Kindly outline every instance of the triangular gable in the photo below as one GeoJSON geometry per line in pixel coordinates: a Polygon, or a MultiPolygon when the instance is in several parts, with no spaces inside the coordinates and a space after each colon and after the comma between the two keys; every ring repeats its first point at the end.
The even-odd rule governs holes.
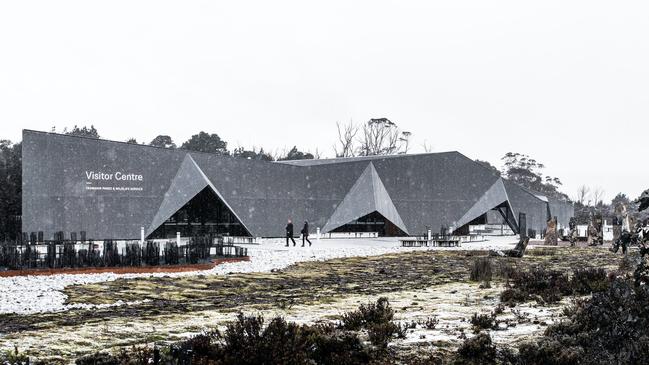
{"type": "Polygon", "coordinates": [[[455,228],[459,228],[492,209],[506,202],[511,210],[511,208],[504,184],[500,177],[476,202],[455,224],[455,228]]]}
{"type": "Polygon", "coordinates": [[[191,156],[187,154],[180,166],[165,195],[163,200],[146,233],[146,237],[153,232],[201,191],[211,183],[207,180],[204,175],[191,156]]]}
{"type": "Polygon", "coordinates": [[[371,169],[374,194],[375,210],[407,234],[409,234],[407,229],[384,185],[373,164],[371,162],[369,168],[371,169]]]}
{"type": "Polygon", "coordinates": [[[227,201],[221,193],[207,176],[203,171],[196,163],[193,159],[192,159],[203,179],[207,181],[208,185],[212,190],[225,205],[229,210],[242,225],[247,232],[252,236],[252,231],[249,230],[245,223],[237,213],[227,201]]]}
{"type": "Polygon", "coordinates": [[[184,159],[169,187],[159,208],[146,233],[146,237],[152,233],[168,219],[205,188],[210,187],[211,189],[249,233],[252,234],[237,214],[232,208],[190,155],[191,154],[187,154],[184,159]]]}
{"type": "Polygon", "coordinates": [[[346,195],[344,199],[338,206],[323,228],[323,232],[328,232],[336,228],[346,224],[354,220],[376,211],[403,231],[407,233],[407,229],[377,172],[371,161],[367,167],[346,195]]]}

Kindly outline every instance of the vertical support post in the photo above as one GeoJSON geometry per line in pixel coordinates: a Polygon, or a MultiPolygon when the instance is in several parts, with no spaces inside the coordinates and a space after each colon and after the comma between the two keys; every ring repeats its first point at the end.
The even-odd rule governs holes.
{"type": "Polygon", "coordinates": [[[319,242],[321,235],[320,227],[317,227],[316,234],[316,235],[317,238],[316,238],[319,242]]]}
{"type": "Polygon", "coordinates": [[[518,224],[519,228],[519,234],[521,239],[527,238],[528,235],[526,221],[526,214],[520,211],[519,216],[519,220],[518,224]]]}
{"type": "Polygon", "coordinates": [[[141,232],[140,230],[141,235],[140,240],[140,244],[142,244],[143,246],[145,237],[144,234],[144,227],[141,227],[141,232]]]}
{"type": "Polygon", "coordinates": [[[181,241],[181,236],[180,232],[176,232],[176,240],[178,247],[180,247],[181,241]]]}
{"type": "Polygon", "coordinates": [[[433,230],[429,229],[427,231],[427,240],[430,241],[431,241],[432,237],[432,231],[433,230]]]}

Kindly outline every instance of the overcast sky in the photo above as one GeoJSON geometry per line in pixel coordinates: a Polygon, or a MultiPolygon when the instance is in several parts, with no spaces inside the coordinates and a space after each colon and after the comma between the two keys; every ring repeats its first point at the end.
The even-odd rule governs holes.
{"type": "Polygon", "coordinates": [[[201,130],[218,134],[231,146],[260,146],[274,151],[295,145],[302,150],[318,150],[330,158],[336,134],[336,121],[362,121],[385,116],[413,134],[414,152],[422,152],[424,140],[437,152],[452,150],[499,165],[502,155],[510,151],[528,154],[547,165],[547,173],[563,179],[563,191],[572,197],[581,183],[604,189],[608,200],[621,190],[634,198],[649,186],[647,159],[649,128],[649,1],[424,1],[420,2],[302,1],[176,1],[3,1],[0,7],[0,138],[20,140],[22,128],[45,130],[94,123],[103,138],[123,141],[131,137],[148,142],[158,134],[169,134],[179,143],[201,130]]]}

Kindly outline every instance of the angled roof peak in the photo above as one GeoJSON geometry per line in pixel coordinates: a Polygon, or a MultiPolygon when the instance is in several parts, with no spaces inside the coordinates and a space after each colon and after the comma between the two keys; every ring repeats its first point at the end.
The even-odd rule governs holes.
{"type": "Polygon", "coordinates": [[[323,232],[328,232],[334,229],[366,215],[376,211],[387,219],[403,231],[409,233],[384,185],[373,163],[370,161],[363,172],[338,206],[323,228],[323,232]]]}
{"type": "Polygon", "coordinates": [[[203,172],[188,152],[183,160],[175,176],[172,180],[158,210],[148,228],[146,232],[146,236],[150,235],[154,231],[195,196],[206,187],[211,184],[203,172]]]}
{"type": "Polygon", "coordinates": [[[208,187],[213,191],[239,221],[249,233],[251,233],[244,223],[218,190],[195,161],[189,152],[187,153],[168,189],[158,210],[146,232],[146,236],[148,236],[193,198],[204,189],[208,187]]]}
{"type": "Polygon", "coordinates": [[[498,178],[494,183],[474,204],[454,225],[455,228],[459,228],[477,218],[486,212],[494,208],[503,203],[507,203],[511,209],[508,195],[502,178],[498,178]]]}

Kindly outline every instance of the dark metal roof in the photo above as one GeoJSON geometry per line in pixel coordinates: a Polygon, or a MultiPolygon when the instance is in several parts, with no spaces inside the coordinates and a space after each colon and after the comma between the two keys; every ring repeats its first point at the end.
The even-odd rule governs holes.
{"type": "Polygon", "coordinates": [[[452,153],[460,153],[456,151],[450,151],[446,152],[427,153],[415,154],[403,154],[391,155],[369,156],[343,157],[338,158],[316,159],[288,160],[278,161],[275,163],[287,164],[299,166],[310,166],[330,164],[336,164],[353,162],[364,161],[381,160],[407,157],[422,156],[429,156],[452,153]]]}

